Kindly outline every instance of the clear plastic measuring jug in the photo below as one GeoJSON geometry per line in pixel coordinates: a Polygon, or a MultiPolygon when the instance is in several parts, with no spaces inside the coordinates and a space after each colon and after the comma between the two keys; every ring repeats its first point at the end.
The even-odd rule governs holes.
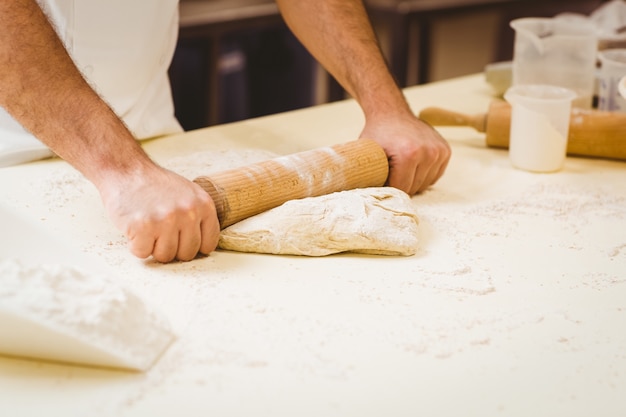
{"type": "Polygon", "coordinates": [[[577,96],[572,105],[581,108],[591,108],[594,89],[598,44],[596,30],[592,24],[584,20],[564,17],[546,18],[536,18],[532,17],[512,20],[509,25],[515,30],[512,85],[541,84],[559,86],[573,90],[577,96]]]}

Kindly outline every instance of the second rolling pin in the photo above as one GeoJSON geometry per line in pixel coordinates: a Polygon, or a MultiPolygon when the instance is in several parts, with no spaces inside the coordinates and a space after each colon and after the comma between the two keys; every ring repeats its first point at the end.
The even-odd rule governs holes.
{"type": "MultiPolygon", "coordinates": [[[[613,159],[626,160],[626,113],[608,112],[589,110],[574,109],[571,115],[567,149],[567,153],[571,155],[598,157],[613,159]]],[[[433,126],[468,126],[486,134],[486,145],[494,147],[508,148],[510,127],[511,111],[510,104],[502,100],[493,100],[486,114],[469,115],[458,113],[435,107],[424,108],[420,113],[419,117],[433,126]]]]}
{"type": "Polygon", "coordinates": [[[387,179],[389,167],[385,151],[375,141],[365,139],[301,152],[214,174],[199,177],[194,180],[214,199],[219,222],[222,229],[244,219],[278,206],[289,200],[323,195],[350,189],[383,186],[387,179]]]}

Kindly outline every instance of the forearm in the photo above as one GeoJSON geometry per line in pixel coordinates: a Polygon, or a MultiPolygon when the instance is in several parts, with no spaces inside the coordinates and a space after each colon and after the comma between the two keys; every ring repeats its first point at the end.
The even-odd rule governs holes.
{"type": "Polygon", "coordinates": [[[93,90],[84,79],[76,67],[42,11],[34,0],[13,0],[0,2],[0,91],[0,105],[28,130],[97,185],[108,175],[133,171],[149,160],[121,121],[93,90]]]}
{"type": "Polygon", "coordinates": [[[365,115],[365,126],[360,136],[373,139],[381,145],[387,154],[390,169],[387,183],[411,194],[422,191],[435,182],[443,175],[450,156],[450,148],[443,138],[433,129],[418,119],[412,112],[386,65],[364,7],[361,0],[276,0],[285,20],[293,32],[315,57],[359,103],[365,115]]]}
{"type": "Polygon", "coordinates": [[[388,70],[361,0],[276,0],[286,22],[294,33],[315,57],[359,103],[367,117],[385,116],[385,112],[409,111],[403,95],[388,70]]]}
{"type": "Polygon", "coordinates": [[[60,156],[79,170],[98,188],[106,210],[116,226],[127,236],[132,254],[142,258],[152,255],[157,260],[165,262],[175,259],[191,260],[199,253],[207,254],[216,248],[219,233],[219,225],[212,200],[198,185],[153,163],[123,123],[83,78],[35,0],[2,0],[0,4],[0,105],[28,130],[60,156]]]}

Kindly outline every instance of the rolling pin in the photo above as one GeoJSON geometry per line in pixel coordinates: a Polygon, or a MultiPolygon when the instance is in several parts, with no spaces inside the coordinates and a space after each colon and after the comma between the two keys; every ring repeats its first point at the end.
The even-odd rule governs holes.
{"type": "MultiPolygon", "coordinates": [[[[598,157],[613,159],[626,160],[626,113],[609,112],[589,110],[574,109],[571,114],[567,148],[567,153],[571,155],[598,157]]],[[[468,126],[486,134],[486,145],[493,147],[508,148],[511,116],[511,107],[508,102],[501,100],[493,100],[486,114],[469,115],[458,113],[435,107],[424,108],[420,113],[419,118],[434,126],[468,126]]]]}
{"type": "Polygon", "coordinates": [[[387,179],[389,168],[386,153],[375,141],[365,139],[297,153],[206,176],[201,176],[194,179],[214,200],[221,230],[239,221],[278,206],[289,200],[323,195],[356,188],[383,186],[387,179]]]}

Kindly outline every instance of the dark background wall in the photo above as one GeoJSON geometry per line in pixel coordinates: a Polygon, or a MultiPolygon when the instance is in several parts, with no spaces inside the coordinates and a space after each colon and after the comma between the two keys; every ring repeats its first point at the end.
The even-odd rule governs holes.
{"type": "MultiPolygon", "coordinates": [[[[329,76],[321,77],[317,64],[286,27],[272,0],[181,0],[181,29],[177,48],[170,70],[170,75],[177,116],[184,128],[188,130],[301,108],[346,97],[343,91],[329,76]],[[204,5],[215,12],[200,16],[194,16],[204,5]],[[230,8],[226,19],[220,17],[219,11],[222,6],[230,8]],[[255,15],[248,10],[259,10],[259,5],[263,6],[263,12],[255,15]]],[[[508,24],[514,18],[528,16],[551,16],[563,12],[590,13],[606,1],[599,0],[366,0],[366,5],[386,57],[397,80],[403,87],[482,71],[487,63],[511,60],[514,35],[508,24]]]]}
{"type": "Polygon", "coordinates": [[[216,103],[209,103],[210,91],[207,78],[209,62],[205,59],[207,55],[205,41],[201,39],[180,39],[170,70],[170,76],[176,109],[177,117],[186,130],[198,128],[211,124],[207,119],[207,106],[217,105],[216,118],[213,122],[224,123],[286,111],[309,106],[313,103],[313,82],[316,66],[311,56],[283,25],[261,30],[245,31],[220,38],[217,54],[217,77],[220,93],[216,103]]]}

